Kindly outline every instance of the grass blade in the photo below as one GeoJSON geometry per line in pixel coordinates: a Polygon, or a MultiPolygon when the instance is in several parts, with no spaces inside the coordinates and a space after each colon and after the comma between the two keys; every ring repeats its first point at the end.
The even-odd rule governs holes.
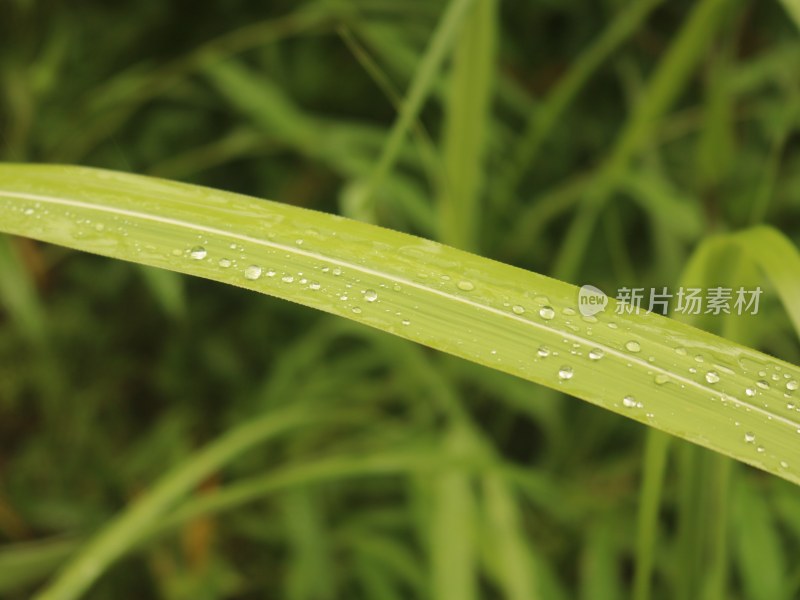
{"type": "Polygon", "coordinates": [[[800,28],[800,0],[780,0],[780,2],[783,6],[786,11],[790,16],[797,26],[800,28]]]}
{"type": "Polygon", "coordinates": [[[366,186],[362,192],[363,205],[369,205],[373,200],[374,194],[380,187],[386,175],[390,172],[399,153],[406,135],[416,121],[419,112],[433,87],[435,79],[468,10],[476,0],[451,0],[432,38],[429,46],[414,76],[399,115],[392,128],[379,158],[367,181],[366,186]]]}
{"type": "MultiPolygon", "coordinates": [[[[453,598],[476,600],[479,596],[475,577],[477,557],[475,522],[476,504],[472,488],[472,481],[467,469],[459,465],[445,468],[432,482],[432,496],[433,500],[431,536],[432,598],[436,600],[446,600],[453,598]]],[[[471,439],[463,430],[454,430],[444,441],[444,451],[456,461],[469,454],[471,439]]]]}
{"type": "Polygon", "coordinates": [[[759,226],[732,235],[732,241],[740,246],[749,258],[755,262],[771,282],[779,296],[781,301],[791,320],[795,330],[800,335],[800,279],[797,275],[800,271],[800,253],[797,249],[785,236],[775,229],[764,226],[759,226]]]}
{"type": "Polygon", "coordinates": [[[483,183],[485,142],[489,128],[492,81],[494,69],[496,16],[497,8],[495,0],[478,0],[465,20],[454,54],[454,63],[446,109],[443,158],[444,162],[439,200],[440,219],[439,238],[442,242],[467,250],[476,251],[478,247],[478,225],[481,213],[479,201],[483,183]]]}
{"type": "Polygon", "coordinates": [[[735,507],[734,521],[735,543],[739,576],[747,598],[755,600],[781,600],[790,598],[787,582],[785,558],[780,539],[780,535],[764,497],[755,490],[750,482],[738,478],[733,499],[735,507]]]}
{"type": "Polygon", "coordinates": [[[703,0],[695,5],[685,24],[665,55],[652,77],[615,143],[607,160],[601,165],[596,176],[595,189],[585,196],[578,213],[571,224],[554,270],[558,276],[569,279],[575,275],[581,258],[585,255],[594,225],[602,208],[620,177],[624,175],[633,156],[639,151],[656,124],[673,103],[683,88],[692,70],[701,57],[713,34],[721,23],[727,8],[731,6],[731,0],[703,0]]]}
{"type": "Polygon", "coordinates": [[[52,572],[54,568],[63,562],[76,551],[80,541],[72,538],[55,538],[42,541],[21,543],[10,545],[5,545],[0,552],[0,593],[4,594],[14,592],[52,572]]]}
{"type": "Polygon", "coordinates": [[[523,527],[521,511],[512,490],[501,476],[489,475],[483,479],[483,489],[485,497],[486,527],[490,549],[497,553],[493,558],[497,561],[498,583],[508,600],[538,600],[539,596],[532,568],[533,563],[523,527]]]}
{"type": "Polygon", "coordinates": [[[529,117],[522,134],[498,183],[495,201],[500,209],[507,209],[510,204],[510,199],[525,175],[539,156],[544,144],[576,97],[596,72],[608,59],[637,29],[646,18],[663,0],[639,0],[623,7],[598,38],[594,41],[577,57],[569,71],[554,87],[542,104],[529,117]]]}
{"type": "Polygon", "coordinates": [[[166,475],[146,496],[134,503],[107,526],[73,558],[47,587],[36,596],[36,600],[64,600],[77,598],[102,574],[104,570],[138,541],[140,536],[185,494],[216,469],[247,449],[285,431],[313,420],[307,412],[293,409],[251,421],[233,430],[199,453],[192,459],[166,475]]]}
{"type": "Polygon", "coordinates": [[[41,345],[45,339],[45,320],[40,301],[30,274],[24,268],[21,258],[15,250],[11,240],[6,236],[0,236],[0,308],[4,308],[12,317],[23,334],[34,344],[41,345]]]}
{"type": "Polygon", "coordinates": [[[651,592],[651,580],[655,558],[656,541],[658,534],[658,519],[663,488],[670,438],[662,433],[651,430],[647,435],[644,457],[643,479],[639,496],[639,509],[637,517],[637,557],[632,596],[633,600],[649,600],[651,592]]]}
{"type": "Polygon", "coordinates": [[[553,388],[800,483],[800,414],[788,408],[785,397],[800,379],[799,367],[655,314],[615,314],[616,302],[610,299],[607,311],[587,321],[576,315],[577,287],[419,238],[334,216],[205,188],[132,175],[77,167],[0,164],[0,230],[103,255],[212,279],[317,308],[553,388]],[[760,444],[747,443],[745,433],[756,435],[760,444]],[[630,408],[624,397],[633,395],[639,403],[630,408]],[[597,349],[602,360],[588,358],[591,349],[597,349]]]}

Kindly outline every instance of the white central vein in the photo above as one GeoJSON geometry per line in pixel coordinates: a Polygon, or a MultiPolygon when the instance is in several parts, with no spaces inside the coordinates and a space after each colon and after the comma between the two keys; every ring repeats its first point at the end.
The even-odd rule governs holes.
{"type": "Polygon", "coordinates": [[[573,341],[602,348],[605,352],[627,362],[633,362],[646,370],[658,372],[691,387],[721,398],[797,429],[800,423],[724,392],[704,385],[699,382],[603,344],[514,314],[475,301],[465,297],[430,287],[401,276],[373,269],[350,261],[276,242],[213,227],[155,214],[64,198],[6,190],[0,190],[2,196],[100,212],[168,225],[245,242],[286,252],[360,272],[367,275],[397,283],[455,302],[508,319],[529,327],[557,334],[573,341]]]}

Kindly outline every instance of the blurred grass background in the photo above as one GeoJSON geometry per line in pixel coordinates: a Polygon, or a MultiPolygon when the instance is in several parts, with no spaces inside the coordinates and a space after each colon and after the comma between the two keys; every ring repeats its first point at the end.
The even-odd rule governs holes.
{"type": "MultiPolygon", "coordinates": [[[[244,291],[17,239],[1,238],[0,260],[0,597],[25,599],[87,538],[173,466],[187,464],[207,442],[258,417],[305,405],[321,417],[232,460],[207,479],[149,539],[102,577],[86,598],[489,599],[790,599],[800,594],[800,491],[783,481],[647,432],[640,426],[556,393],[300,307],[244,291]],[[192,513],[192,505],[222,497],[212,508],[192,513]]],[[[800,297],[779,299],[746,256],[763,242],[744,239],[742,253],[720,243],[724,235],[756,224],[772,224],[796,245],[800,239],[800,37],[782,3],[763,0],[587,1],[434,0],[133,2],[0,0],[0,156],[1,160],[80,163],[178,179],[368,220],[449,243],[519,266],[612,291],[624,286],[754,284],[766,289],[758,319],[698,324],[798,364],[800,347],[786,309],[796,307],[800,297]]]]}

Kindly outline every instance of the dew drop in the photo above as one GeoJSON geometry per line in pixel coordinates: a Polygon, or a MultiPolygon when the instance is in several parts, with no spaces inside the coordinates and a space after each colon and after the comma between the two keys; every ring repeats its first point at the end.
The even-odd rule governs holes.
{"type": "Polygon", "coordinates": [[[201,246],[196,246],[191,249],[189,254],[192,259],[198,260],[202,260],[207,256],[207,252],[205,248],[201,246]]]}
{"type": "Polygon", "coordinates": [[[626,341],[625,347],[628,351],[636,353],[640,351],[641,350],[641,346],[640,345],[637,341],[632,340],[627,342],[626,341]]]}
{"type": "Polygon", "coordinates": [[[745,394],[749,397],[753,397],[756,395],[756,391],[755,389],[751,387],[747,387],[746,389],[745,387],[745,394]]]}
{"type": "Polygon", "coordinates": [[[789,467],[789,463],[783,460],[779,462],[780,466],[780,467],[784,469],[788,469],[789,467]]]}
{"type": "Polygon", "coordinates": [[[760,388],[765,390],[769,389],[769,385],[767,381],[763,380],[758,380],[755,384],[760,388]]]}
{"type": "Polygon", "coordinates": [[[663,373],[659,373],[655,376],[654,380],[656,384],[661,385],[666,384],[669,380],[669,376],[663,373]]]}
{"type": "Polygon", "coordinates": [[[319,290],[321,288],[321,284],[319,282],[315,281],[311,281],[309,284],[309,289],[314,290],[319,290]]]}
{"type": "Polygon", "coordinates": [[[551,353],[549,348],[548,347],[543,345],[539,347],[537,351],[537,355],[542,358],[548,357],[551,353]]]}
{"type": "Polygon", "coordinates": [[[409,326],[411,323],[411,321],[407,319],[403,319],[401,322],[401,324],[405,326],[409,326]]]}
{"type": "Polygon", "coordinates": [[[466,280],[462,280],[457,283],[458,290],[459,289],[463,291],[470,291],[474,290],[474,284],[471,282],[466,280]]]}
{"type": "Polygon", "coordinates": [[[371,289],[369,289],[364,292],[364,299],[368,302],[374,302],[378,299],[378,295],[376,291],[371,289]]]}
{"type": "Polygon", "coordinates": [[[539,311],[539,315],[542,319],[549,320],[553,319],[555,315],[555,312],[553,308],[549,306],[543,306],[539,311]]]}
{"type": "Polygon", "coordinates": [[[705,377],[706,381],[711,384],[718,383],[720,380],[719,374],[715,371],[713,370],[709,370],[711,371],[706,372],[705,377]]]}
{"type": "Polygon", "coordinates": [[[335,276],[339,276],[342,274],[342,270],[340,268],[336,267],[332,269],[332,274],[335,276]]]}
{"type": "Polygon", "coordinates": [[[360,314],[362,311],[362,309],[360,307],[356,306],[352,308],[352,312],[356,314],[360,314]]]}
{"type": "Polygon", "coordinates": [[[244,271],[244,275],[246,279],[251,280],[255,280],[259,279],[262,273],[261,267],[255,265],[251,265],[246,267],[244,271]]]}
{"type": "Polygon", "coordinates": [[[515,305],[513,306],[512,307],[512,312],[518,315],[521,315],[525,313],[525,308],[519,305],[515,305]]]}
{"type": "Polygon", "coordinates": [[[754,443],[756,438],[754,433],[750,432],[746,432],[744,435],[744,439],[746,443],[754,443]]]}
{"type": "Polygon", "coordinates": [[[229,268],[232,264],[230,260],[226,258],[222,258],[218,260],[218,265],[223,268],[229,268]]]}
{"type": "Polygon", "coordinates": [[[682,347],[678,347],[674,349],[676,353],[681,356],[685,356],[687,355],[687,351],[686,348],[682,347]]]}
{"type": "Polygon", "coordinates": [[[588,357],[592,360],[596,361],[602,359],[605,355],[604,351],[600,348],[594,348],[588,352],[588,357]]]}
{"type": "Polygon", "coordinates": [[[798,390],[799,387],[800,389],[800,385],[797,380],[791,380],[786,383],[786,389],[791,390],[789,391],[794,391],[798,390]]]}
{"type": "Polygon", "coordinates": [[[637,402],[634,397],[630,396],[625,396],[622,401],[623,405],[627,408],[633,408],[637,407],[637,402]]]}
{"type": "Polygon", "coordinates": [[[756,449],[758,453],[764,453],[765,450],[763,446],[759,445],[756,449]]]}
{"type": "Polygon", "coordinates": [[[574,373],[572,367],[565,365],[559,369],[558,374],[559,379],[564,380],[568,380],[572,378],[574,373]]]}
{"type": "Polygon", "coordinates": [[[281,278],[281,280],[285,283],[293,283],[294,281],[294,277],[290,275],[286,275],[281,278]]]}

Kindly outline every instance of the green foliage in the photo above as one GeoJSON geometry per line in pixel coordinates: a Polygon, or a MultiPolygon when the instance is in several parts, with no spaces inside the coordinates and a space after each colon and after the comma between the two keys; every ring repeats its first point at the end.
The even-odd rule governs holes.
{"type": "Polygon", "coordinates": [[[796,3],[749,0],[554,2],[367,0],[186,3],[10,0],[0,22],[0,230],[13,234],[0,238],[0,595],[6,598],[325,598],[690,599],[794,598],[800,593],[800,572],[791,559],[800,549],[800,440],[795,395],[785,384],[799,377],[800,280],[797,127],[800,90],[796,3]],[[575,314],[577,287],[535,273],[602,287],[763,287],[762,303],[756,316],[615,316],[613,300],[594,324],[575,314]],[[122,174],[121,170],[155,175],[196,185],[122,174]],[[108,170],[20,163],[72,163],[108,170]],[[257,280],[244,277],[251,264],[262,268],[257,280]]]}

